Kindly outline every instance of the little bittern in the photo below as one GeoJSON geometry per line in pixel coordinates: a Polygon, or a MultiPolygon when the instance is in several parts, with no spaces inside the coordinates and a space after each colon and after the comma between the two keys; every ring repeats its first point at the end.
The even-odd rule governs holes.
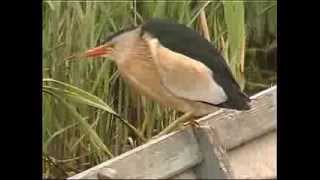
{"type": "Polygon", "coordinates": [[[177,24],[167,20],[153,19],[141,25],[120,31],[109,37],[102,45],[88,50],[85,54],[86,57],[108,57],[114,60],[122,77],[133,87],[142,94],[164,105],[185,113],[184,119],[203,116],[212,112],[218,108],[216,107],[240,110],[246,110],[250,109],[250,99],[241,90],[224,59],[212,45],[204,38],[196,32],[182,24],[177,24]]]}

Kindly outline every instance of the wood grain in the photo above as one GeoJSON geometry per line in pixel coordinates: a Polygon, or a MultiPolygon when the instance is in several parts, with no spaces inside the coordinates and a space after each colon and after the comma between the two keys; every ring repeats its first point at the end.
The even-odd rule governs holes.
{"type": "Polygon", "coordinates": [[[260,93],[252,97],[254,99],[252,103],[252,109],[248,111],[222,110],[216,112],[200,119],[199,120],[200,124],[213,127],[218,133],[221,139],[222,144],[224,144],[226,149],[230,150],[249,141],[266,133],[276,129],[277,120],[276,115],[276,86],[275,86],[260,93]]]}
{"type": "Polygon", "coordinates": [[[97,178],[97,173],[107,167],[113,169],[118,173],[116,177],[122,179],[160,179],[172,177],[183,172],[189,168],[194,166],[202,161],[202,156],[199,149],[198,143],[191,129],[185,131],[181,131],[177,133],[161,137],[148,143],[101,164],[85,171],[70,178],[71,179],[91,179],[97,178]]]}
{"type": "Polygon", "coordinates": [[[228,153],[231,166],[234,172],[235,178],[240,179],[254,178],[257,179],[263,179],[266,177],[276,177],[277,173],[277,147],[276,143],[277,135],[276,131],[273,131],[248,143],[243,146],[236,148],[228,153]]]}
{"type": "Polygon", "coordinates": [[[198,179],[203,179],[211,178],[214,179],[220,179],[233,178],[233,173],[230,165],[228,159],[226,152],[221,145],[221,143],[215,130],[209,126],[205,127],[197,128],[194,130],[199,144],[201,153],[203,157],[203,161],[199,164],[194,167],[194,171],[198,179]]]}

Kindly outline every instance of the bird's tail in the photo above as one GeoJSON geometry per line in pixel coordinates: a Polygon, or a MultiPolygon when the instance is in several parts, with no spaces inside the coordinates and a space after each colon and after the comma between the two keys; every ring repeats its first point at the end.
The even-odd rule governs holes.
{"type": "Polygon", "coordinates": [[[250,110],[251,108],[250,104],[251,100],[250,100],[249,96],[239,90],[239,91],[236,92],[237,94],[233,96],[229,96],[232,97],[225,102],[218,105],[218,107],[232,109],[244,111],[242,110],[250,110]]]}

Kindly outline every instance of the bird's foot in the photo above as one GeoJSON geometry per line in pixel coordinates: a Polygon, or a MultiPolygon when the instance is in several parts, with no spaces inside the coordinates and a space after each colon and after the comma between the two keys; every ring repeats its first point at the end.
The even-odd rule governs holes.
{"type": "Polygon", "coordinates": [[[200,126],[199,122],[198,122],[194,120],[190,120],[190,121],[184,123],[183,125],[186,126],[190,125],[194,128],[199,128],[200,126]]]}
{"type": "Polygon", "coordinates": [[[153,139],[157,138],[161,136],[169,133],[176,129],[178,125],[184,122],[185,122],[191,118],[192,118],[192,114],[193,114],[192,112],[188,112],[186,113],[182,116],[177,119],[168,126],[157,135],[156,136],[151,139],[153,139]]]}

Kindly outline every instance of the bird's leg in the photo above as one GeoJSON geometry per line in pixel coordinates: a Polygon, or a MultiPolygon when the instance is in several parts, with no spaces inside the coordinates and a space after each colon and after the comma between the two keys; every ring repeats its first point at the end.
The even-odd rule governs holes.
{"type": "Polygon", "coordinates": [[[187,121],[192,117],[193,112],[190,112],[186,113],[182,116],[174,121],[157,135],[153,138],[156,138],[166,134],[170,132],[176,128],[179,124],[187,121]]]}

